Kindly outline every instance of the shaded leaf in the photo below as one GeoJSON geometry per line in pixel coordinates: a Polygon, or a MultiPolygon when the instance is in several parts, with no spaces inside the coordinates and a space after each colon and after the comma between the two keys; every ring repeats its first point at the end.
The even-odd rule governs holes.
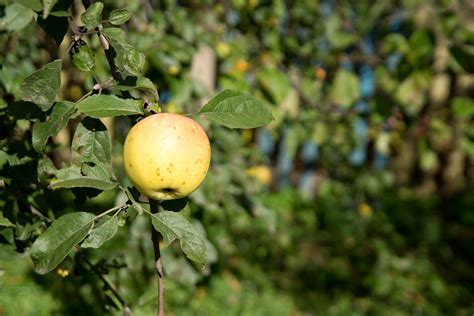
{"type": "Polygon", "coordinates": [[[188,198],[186,197],[184,198],[172,200],[166,200],[160,203],[161,207],[166,210],[169,211],[179,212],[180,211],[187,207],[188,203],[188,198]]]}
{"type": "Polygon", "coordinates": [[[20,87],[20,96],[23,100],[32,102],[38,104],[43,111],[50,109],[59,91],[61,80],[60,76],[61,68],[61,60],[55,60],[33,73],[23,80],[20,87]]]}
{"type": "Polygon", "coordinates": [[[40,11],[43,9],[43,5],[41,0],[17,0],[16,2],[35,11],[40,11]]]}
{"type": "Polygon", "coordinates": [[[118,25],[122,24],[126,22],[130,19],[131,15],[131,14],[128,10],[124,9],[116,9],[111,12],[109,18],[110,23],[115,24],[113,25],[118,25]]]}
{"type": "Polygon", "coordinates": [[[460,118],[470,118],[474,117],[474,101],[470,98],[458,97],[454,97],[451,102],[451,106],[455,115],[460,118]]]}
{"type": "Polygon", "coordinates": [[[17,3],[13,3],[5,8],[4,16],[0,20],[0,30],[15,31],[22,29],[28,25],[33,19],[36,15],[34,11],[22,5],[17,3]]]}
{"type": "Polygon", "coordinates": [[[98,162],[109,163],[111,158],[111,147],[109,134],[104,124],[100,120],[87,117],[79,124],[74,134],[73,142],[71,147],[73,151],[73,160],[80,162],[92,162],[96,163],[98,162]]]}
{"type": "Polygon", "coordinates": [[[93,228],[88,236],[81,245],[81,247],[86,248],[100,248],[104,243],[112,238],[116,233],[118,229],[118,223],[116,215],[111,217],[104,217],[103,223],[100,223],[93,228]]]}
{"type": "Polygon", "coordinates": [[[81,20],[87,28],[92,29],[96,28],[97,27],[101,24],[102,18],[102,13],[104,6],[105,5],[101,2],[93,2],[88,8],[81,16],[81,20]]]}
{"type": "Polygon", "coordinates": [[[130,99],[122,99],[117,97],[113,95],[94,95],[85,99],[77,104],[78,110],[90,116],[95,118],[108,117],[129,115],[144,114],[141,106],[142,101],[138,100],[130,99]]]}
{"type": "Polygon", "coordinates": [[[177,239],[179,240],[182,249],[188,258],[203,264],[205,263],[207,254],[206,249],[206,244],[204,239],[192,224],[180,214],[172,211],[162,211],[155,214],[149,214],[151,215],[154,228],[162,234],[166,243],[170,243],[177,239]]]}
{"type": "Polygon", "coordinates": [[[230,128],[253,128],[265,125],[272,121],[273,119],[272,113],[264,103],[256,99],[251,95],[232,90],[225,90],[212,99],[201,109],[199,113],[205,116],[212,121],[230,128]]]}
{"type": "Polygon", "coordinates": [[[68,17],[70,12],[65,11],[61,11],[67,14],[64,16],[59,16],[58,12],[54,12],[50,14],[50,15],[46,17],[42,16],[38,16],[37,21],[38,25],[46,31],[49,35],[53,37],[55,41],[58,48],[65,36],[68,30],[69,26],[68,17]]]}
{"type": "Polygon", "coordinates": [[[110,190],[114,188],[119,184],[110,178],[110,173],[108,173],[107,168],[101,165],[97,165],[93,167],[86,167],[85,169],[75,166],[58,170],[56,174],[56,180],[51,181],[50,188],[78,188],[82,187],[93,188],[101,190],[110,190]]]}
{"type": "Polygon", "coordinates": [[[65,215],[55,220],[51,226],[42,234],[38,237],[31,247],[30,254],[35,264],[35,271],[41,274],[45,274],[56,268],[66,257],[76,245],[86,237],[89,231],[93,226],[95,215],[83,212],[78,212],[65,215]]]}
{"type": "Polygon", "coordinates": [[[75,111],[74,103],[65,101],[64,102],[60,102],[54,105],[53,109],[50,116],[46,121],[42,122],[36,122],[33,128],[32,137],[32,141],[34,149],[38,152],[42,152],[47,141],[49,137],[57,135],[58,132],[67,125],[69,119],[75,111]]]}
{"type": "Polygon", "coordinates": [[[263,90],[270,95],[271,101],[275,104],[279,104],[283,101],[287,94],[287,92],[291,87],[291,85],[287,75],[281,71],[277,69],[263,69],[257,76],[258,83],[262,86],[263,90]]]}

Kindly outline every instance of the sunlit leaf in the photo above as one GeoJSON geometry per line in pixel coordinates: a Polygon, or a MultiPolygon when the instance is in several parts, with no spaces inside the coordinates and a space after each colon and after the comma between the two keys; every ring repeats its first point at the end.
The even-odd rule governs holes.
{"type": "Polygon", "coordinates": [[[97,27],[101,24],[102,18],[102,13],[104,6],[105,5],[101,2],[93,2],[88,8],[81,16],[81,20],[87,28],[92,29],[96,28],[97,27]]]}
{"type": "Polygon", "coordinates": [[[122,24],[126,22],[130,19],[131,15],[131,14],[128,10],[124,9],[116,9],[111,12],[109,18],[110,23],[115,24],[113,25],[118,25],[122,24]]]}
{"type": "Polygon", "coordinates": [[[92,117],[96,118],[131,115],[144,114],[141,106],[142,101],[131,99],[125,99],[119,98],[113,95],[94,95],[85,99],[77,104],[78,110],[92,117]]]}
{"type": "Polygon", "coordinates": [[[154,228],[162,234],[165,241],[168,244],[178,238],[182,249],[188,258],[203,264],[206,262],[206,246],[204,238],[198,233],[196,229],[188,220],[178,213],[170,211],[163,211],[151,215],[154,228]]]}
{"type": "Polygon", "coordinates": [[[72,53],[72,62],[74,66],[78,69],[82,71],[91,71],[95,64],[95,59],[93,50],[86,44],[85,43],[82,45],[72,53]]]}
{"type": "Polygon", "coordinates": [[[255,128],[267,124],[273,120],[272,113],[266,105],[251,95],[232,90],[225,90],[216,96],[211,100],[200,110],[199,114],[203,115],[210,120],[214,122],[230,128],[255,128]]]}
{"type": "Polygon", "coordinates": [[[340,106],[346,107],[350,107],[361,95],[360,90],[360,86],[358,77],[353,73],[349,71],[343,69],[339,69],[336,74],[333,82],[331,87],[330,96],[332,101],[336,104],[340,106]]]}

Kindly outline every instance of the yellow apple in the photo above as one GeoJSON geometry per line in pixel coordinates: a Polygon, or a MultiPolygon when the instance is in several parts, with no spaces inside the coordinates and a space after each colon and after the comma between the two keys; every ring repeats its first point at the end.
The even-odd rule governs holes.
{"type": "Polygon", "coordinates": [[[170,200],[184,197],[195,191],[205,178],[209,167],[211,154],[209,139],[206,133],[198,123],[191,119],[182,115],[167,113],[159,113],[147,117],[140,121],[131,129],[126,138],[123,153],[124,164],[126,172],[132,182],[141,193],[154,200],[170,200]]]}

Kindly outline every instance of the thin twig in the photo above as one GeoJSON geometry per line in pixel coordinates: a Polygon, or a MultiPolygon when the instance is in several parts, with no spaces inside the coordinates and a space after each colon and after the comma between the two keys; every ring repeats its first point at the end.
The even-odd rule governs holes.
{"type": "MultiPolygon", "coordinates": [[[[113,77],[117,82],[122,83],[124,79],[121,74],[116,64],[115,65],[114,54],[114,50],[112,49],[106,49],[103,47],[105,55],[109,65],[111,73],[113,77]]],[[[82,2],[86,10],[87,10],[90,5],[91,5],[91,1],[89,0],[82,0],[82,2]]],[[[127,91],[122,90],[124,91],[121,91],[122,95],[126,98],[132,98],[131,94],[127,91]]],[[[102,37],[103,37],[102,33],[99,30],[98,35],[100,40],[102,35],[102,37]]],[[[102,29],[102,25],[99,25],[98,30],[102,29]]]]}
{"type": "Polygon", "coordinates": [[[44,215],[37,209],[34,206],[30,205],[30,210],[33,215],[37,216],[48,223],[49,224],[53,221],[44,215]]]}
{"type": "Polygon", "coordinates": [[[123,298],[113,286],[97,268],[97,267],[90,262],[85,256],[80,257],[102,281],[104,284],[113,294],[119,301],[122,305],[124,313],[124,316],[132,316],[131,310],[126,302],[123,298]]]}
{"type": "Polygon", "coordinates": [[[129,207],[129,205],[128,204],[124,204],[112,208],[98,215],[93,219],[96,220],[97,220],[106,215],[112,212],[116,211],[120,211],[125,208],[129,207]]]}
{"type": "MultiPolygon", "coordinates": [[[[157,316],[164,316],[164,278],[161,257],[159,241],[160,241],[160,233],[152,226],[152,240],[154,249],[155,261],[155,267],[157,275],[158,295],[158,307],[157,316]]],[[[150,209],[152,214],[159,212],[159,201],[151,199],[149,199],[150,205],[150,209]]]]}

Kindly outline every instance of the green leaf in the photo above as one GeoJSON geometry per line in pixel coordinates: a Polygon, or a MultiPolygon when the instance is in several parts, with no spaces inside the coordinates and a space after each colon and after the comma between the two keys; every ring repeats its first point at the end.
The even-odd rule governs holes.
{"type": "Polygon", "coordinates": [[[0,227],[14,227],[17,226],[9,221],[11,220],[9,220],[3,216],[2,212],[0,210],[0,227]]]}
{"type": "Polygon", "coordinates": [[[89,7],[81,16],[81,20],[86,27],[90,29],[93,29],[97,27],[101,24],[102,18],[102,13],[104,6],[105,5],[101,2],[93,2],[89,7]]]}
{"type": "Polygon", "coordinates": [[[470,98],[458,97],[454,97],[451,102],[451,106],[455,115],[456,116],[460,118],[472,118],[474,115],[474,101],[470,98]]]}
{"type": "Polygon", "coordinates": [[[170,244],[172,242],[176,239],[178,239],[182,249],[188,258],[203,264],[206,262],[207,251],[206,250],[206,244],[204,239],[192,224],[180,214],[172,211],[162,211],[155,214],[150,214],[152,218],[152,223],[155,229],[161,233],[166,243],[170,244]]]}
{"type": "Polygon", "coordinates": [[[91,71],[95,64],[95,59],[93,50],[84,42],[84,44],[82,45],[72,53],[72,62],[75,67],[80,70],[86,72],[91,71]]]}
{"type": "Polygon", "coordinates": [[[113,95],[93,95],[83,100],[77,104],[78,110],[87,115],[96,118],[106,117],[121,116],[143,114],[143,111],[141,105],[141,101],[137,100],[129,99],[122,99],[117,97],[113,95]]]}
{"type": "Polygon", "coordinates": [[[56,180],[51,181],[50,188],[71,188],[84,187],[93,188],[101,190],[110,190],[114,188],[118,185],[116,181],[111,180],[111,175],[106,167],[100,164],[93,166],[93,167],[86,165],[82,168],[75,166],[58,170],[56,174],[56,180]]]}
{"type": "Polygon", "coordinates": [[[46,19],[49,15],[52,9],[55,5],[57,2],[57,0],[43,0],[43,18],[46,19]]]}
{"type": "Polygon", "coordinates": [[[258,83],[262,86],[263,90],[270,95],[272,103],[276,105],[280,104],[283,101],[287,94],[287,92],[291,87],[288,75],[277,69],[269,68],[270,69],[265,69],[259,73],[258,73],[257,77],[258,83]]]}
{"type": "Polygon", "coordinates": [[[85,118],[78,126],[75,132],[72,144],[73,156],[73,160],[80,162],[92,162],[96,163],[98,162],[109,163],[111,159],[111,147],[109,134],[104,124],[100,120],[91,118],[85,118]]]}
{"type": "Polygon", "coordinates": [[[128,10],[124,9],[115,9],[117,10],[113,10],[110,15],[109,18],[110,23],[115,24],[113,25],[118,25],[122,24],[126,22],[130,19],[131,15],[131,14],[128,10]]]}
{"type": "Polygon", "coordinates": [[[343,69],[339,69],[336,74],[333,83],[331,87],[330,96],[331,100],[338,105],[342,106],[346,108],[350,107],[360,96],[360,92],[359,81],[358,77],[353,73],[347,70],[343,69]]]}
{"type": "Polygon", "coordinates": [[[38,181],[47,183],[46,182],[52,177],[56,174],[57,170],[53,163],[49,157],[45,157],[47,158],[42,158],[38,160],[37,172],[38,176],[38,181]]]}
{"type": "Polygon", "coordinates": [[[118,56],[118,62],[123,63],[125,71],[132,75],[139,76],[142,74],[143,68],[145,64],[145,55],[139,51],[132,45],[125,45],[121,51],[126,53],[124,55],[118,56]],[[122,60],[122,56],[124,57],[122,60]]]}
{"type": "Polygon", "coordinates": [[[200,110],[199,114],[203,115],[212,121],[230,128],[255,128],[267,124],[273,120],[272,113],[264,103],[256,99],[251,95],[232,90],[225,90],[216,96],[211,100],[200,110]]]}
{"type": "Polygon", "coordinates": [[[104,217],[103,223],[101,223],[91,231],[89,235],[84,241],[81,245],[81,247],[86,248],[100,248],[104,243],[112,238],[116,233],[118,229],[118,223],[116,215],[111,217],[104,217]]]}
{"type": "Polygon", "coordinates": [[[17,0],[16,2],[35,11],[41,11],[43,8],[42,1],[40,0],[17,0]]]}
{"type": "Polygon", "coordinates": [[[358,38],[356,34],[350,33],[348,33],[344,31],[337,31],[339,32],[335,32],[332,36],[328,38],[330,43],[335,49],[339,49],[339,50],[347,48],[348,46],[352,45],[357,42],[358,38]]]}
{"type": "Polygon", "coordinates": [[[5,8],[4,16],[0,20],[0,30],[15,31],[22,29],[28,25],[33,19],[36,15],[34,11],[22,5],[17,3],[13,3],[5,8]]]}
{"type": "Polygon", "coordinates": [[[61,68],[61,60],[55,60],[33,73],[23,80],[20,87],[20,98],[26,101],[30,101],[39,105],[44,112],[50,109],[59,91],[61,80],[60,76],[61,68]]]}
{"type": "Polygon", "coordinates": [[[76,245],[86,237],[90,229],[93,227],[95,215],[83,212],[78,212],[65,215],[55,220],[51,226],[42,234],[38,237],[31,247],[30,254],[35,264],[35,271],[41,274],[45,274],[56,268],[66,257],[76,245]]]}
{"type": "MultiPolygon", "coordinates": [[[[138,90],[142,91],[147,98],[157,101],[159,100],[158,92],[154,84],[149,78],[145,77],[128,77],[126,82],[124,82],[120,85],[113,86],[115,88],[124,91],[138,90]]],[[[156,111],[159,112],[161,111],[156,111]]]]}
{"type": "Polygon", "coordinates": [[[423,106],[427,100],[427,91],[429,87],[430,83],[430,74],[425,71],[416,71],[411,74],[399,84],[395,93],[395,96],[398,102],[400,102],[406,112],[410,115],[417,115],[421,110],[423,106]]]}
{"type": "Polygon", "coordinates": [[[111,27],[113,28],[106,28],[102,30],[103,34],[108,38],[110,44],[115,51],[115,62],[120,71],[125,77],[128,75],[136,76],[140,76],[143,70],[145,63],[145,55],[139,51],[132,45],[128,43],[124,34],[123,30],[117,28],[111,27]]]}
{"type": "Polygon", "coordinates": [[[65,101],[54,104],[51,114],[47,120],[43,122],[36,122],[33,128],[32,137],[32,141],[34,149],[38,152],[42,152],[47,141],[49,137],[57,135],[58,132],[66,126],[70,118],[75,111],[74,103],[65,101]]]}
{"type": "Polygon", "coordinates": [[[119,42],[123,42],[127,43],[127,38],[125,33],[121,28],[115,27],[111,27],[107,28],[104,28],[102,31],[109,41],[119,43],[119,42]]]}

